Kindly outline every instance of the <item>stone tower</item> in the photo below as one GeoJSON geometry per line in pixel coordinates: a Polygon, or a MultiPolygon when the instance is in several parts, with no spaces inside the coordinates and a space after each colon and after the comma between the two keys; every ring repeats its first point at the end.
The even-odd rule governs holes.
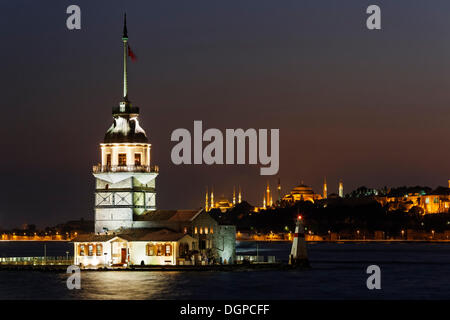
{"type": "Polygon", "coordinates": [[[148,141],[146,134],[139,124],[139,108],[132,105],[128,98],[127,69],[127,58],[129,54],[128,39],[125,14],[122,42],[123,40],[123,98],[118,107],[112,107],[113,124],[105,134],[104,141],[100,144],[101,158],[101,163],[93,167],[93,174],[96,180],[95,191],[95,233],[104,232],[133,227],[134,216],[138,215],[150,210],[156,210],[156,178],[158,174],[158,168],[151,165],[150,151],[151,145],[148,141]]]}

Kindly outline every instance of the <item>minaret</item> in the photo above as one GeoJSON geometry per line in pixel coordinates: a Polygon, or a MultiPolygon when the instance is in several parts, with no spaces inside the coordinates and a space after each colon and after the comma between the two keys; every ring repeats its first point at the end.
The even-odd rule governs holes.
{"type": "Polygon", "coordinates": [[[341,179],[339,182],[339,192],[338,190],[339,197],[343,198],[344,196],[344,194],[343,183],[341,179]]]}
{"type": "Polygon", "coordinates": [[[450,178],[448,181],[448,188],[450,188],[450,178]]]}
{"type": "Polygon", "coordinates": [[[239,185],[239,192],[238,199],[238,203],[241,203],[242,200],[241,195],[241,188],[239,185]]]}
{"type": "Polygon", "coordinates": [[[278,178],[278,184],[277,188],[278,194],[278,201],[281,201],[281,185],[280,178],[278,178]]]}
{"type": "Polygon", "coordinates": [[[232,198],[233,207],[236,203],[236,191],[235,193],[236,189],[235,191],[235,186],[233,186],[233,200],[232,198]]]}
{"type": "Polygon", "coordinates": [[[269,181],[267,181],[266,196],[266,202],[267,206],[271,206],[272,204],[270,202],[270,192],[269,181]]]}
{"type": "Polygon", "coordinates": [[[323,191],[323,199],[327,199],[327,184],[326,177],[324,178],[323,191]]]}
{"type": "Polygon", "coordinates": [[[140,215],[151,210],[156,210],[156,178],[158,174],[158,168],[151,165],[150,152],[151,146],[145,132],[139,124],[139,108],[131,104],[128,98],[127,63],[128,37],[125,16],[122,40],[123,44],[123,98],[118,107],[112,107],[113,124],[106,133],[103,141],[100,145],[101,153],[101,163],[93,167],[93,174],[96,179],[95,194],[95,232],[113,231],[122,228],[132,228],[134,224],[134,216],[140,215]]]}
{"type": "Polygon", "coordinates": [[[208,195],[208,187],[206,188],[205,203],[205,211],[209,212],[207,211],[209,211],[208,195]]]}
{"type": "Polygon", "coordinates": [[[263,209],[264,209],[268,208],[266,206],[266,194],[264,194],[263,199],[263,209]]]}
{"type": "Polygon", "coordinates": [[[210,198],[211,202],[210,209],[211,209],[215,208],[214,203],[214,195],[213,188],[212,186],[211,196],[211,200],[210,198]]]}

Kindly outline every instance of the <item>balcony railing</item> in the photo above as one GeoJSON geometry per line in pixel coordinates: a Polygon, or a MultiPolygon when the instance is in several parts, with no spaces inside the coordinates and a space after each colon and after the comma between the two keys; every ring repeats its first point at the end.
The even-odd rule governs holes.
{"type": "Polygon", "coordinates": [[[153,173],[157,173],[159,170],[158,166],[136,165],[132,165],[124,166],[116,165],[108,166],[97,165],[93,166],[93,173],[112,172],[140,172],[153,173]]]}

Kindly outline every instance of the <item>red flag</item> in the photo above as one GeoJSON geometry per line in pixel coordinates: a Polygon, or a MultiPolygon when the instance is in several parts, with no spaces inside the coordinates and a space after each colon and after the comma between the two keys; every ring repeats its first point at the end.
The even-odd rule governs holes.
{"type": "Polygon", "coordinates": [[[128,57],[129,55],[132,61],[136,61],[137,59],[136,55],[134,54],[129,45],[128,46],[128,57]]]}

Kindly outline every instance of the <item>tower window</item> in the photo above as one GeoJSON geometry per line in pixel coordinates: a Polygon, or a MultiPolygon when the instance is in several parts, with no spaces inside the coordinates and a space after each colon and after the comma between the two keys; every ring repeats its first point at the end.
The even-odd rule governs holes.
{"type": "Polygon", "coordinates": [[[126,154],[122,153],[118,155],[118,165],[121,166],[126,166],[126,154]]]}
{"type": "Polygon", "coordinates": [[[141,164],[141,154],[139,153],[135,153],[135,164],[136,166],[140,166],[141,164]]]}
{"type": "Polygon", "coordinates": [[[106,159],[106,166],[110,167],[111,165],[111,154],[107,154],[106,159]]]}

